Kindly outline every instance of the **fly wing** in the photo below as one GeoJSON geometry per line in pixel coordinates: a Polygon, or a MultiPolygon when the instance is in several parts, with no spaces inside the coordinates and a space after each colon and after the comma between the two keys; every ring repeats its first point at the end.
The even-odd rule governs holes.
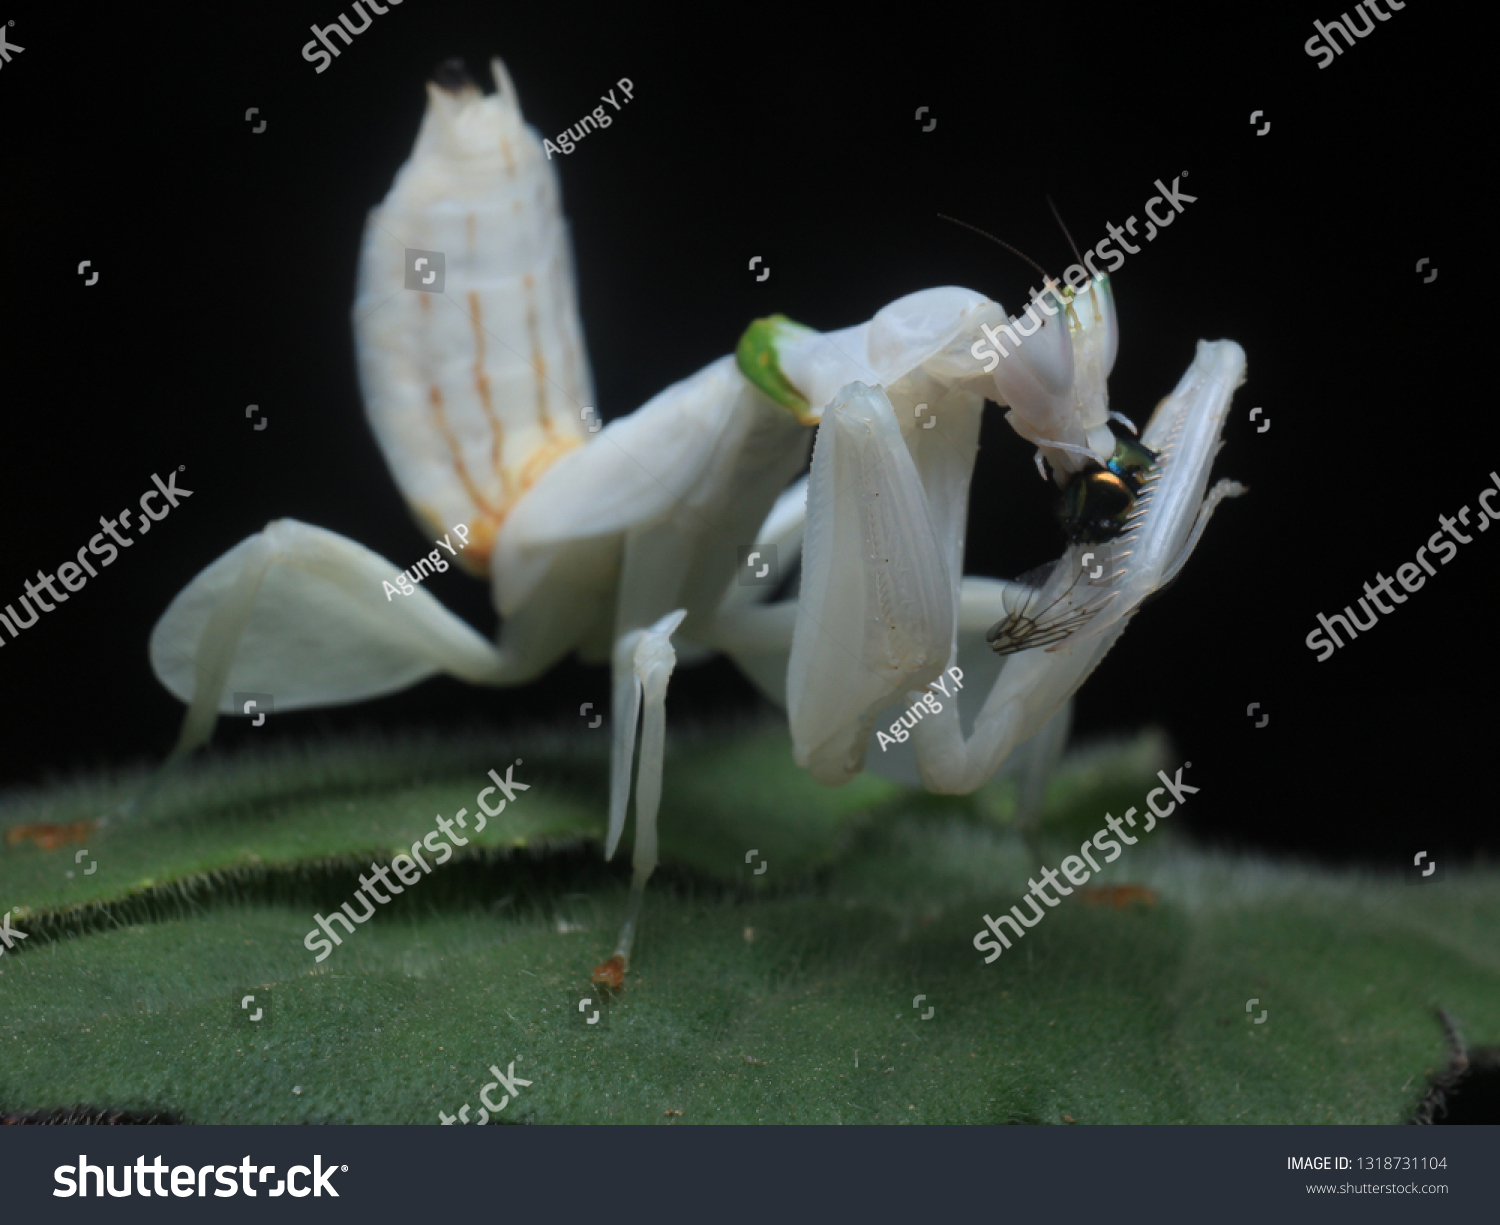
{"type": "Polygon", "coordinates": [[[1121,575],[1109,570],[1102,559],[1110,555],[1104,545],[1072,546],[1062,558],[1021,576],[1000,600],[1007,613],[988,630],[985,639],[996,654],[1006,655],[1040,647],[1053,647],[1069,639],[1119,596],[1115,586],[1121,575]]]}

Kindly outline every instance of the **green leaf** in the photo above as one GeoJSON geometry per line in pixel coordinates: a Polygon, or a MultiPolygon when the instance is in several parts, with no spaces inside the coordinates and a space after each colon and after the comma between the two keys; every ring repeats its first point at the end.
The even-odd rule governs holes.
{"type": "MultiPolygon", "coordinates": [[[[588,973],[612,949],[629,873],[598,864],[606,748],[602,738],[369,742],[214,759],[165,782],[153,802],[88,841],[99,871],[67,881],[77,843],[44,852],[29,842],[0,853],[0,908],[25,904],[27,940],[0,959],[0,1109],[27,1112],[77,1104],[175,1112],[189,1122],[434,1122],[468,1103],[474,1120],[493,1064],[528,1080],[498,1122],[1402,1122],[1447,1058],[1434,1006],[1455,1014],[1477,1042],[1500,1030],[1497,872],[1449,866],[1444,883],[1409,887],[1400,878],[1326,872],[1191,849],[1159,827],[1103,870],[1098,884],[1154,890],[1155,905],[1113,906],[1107,893],[1067,897],[990,966],[970,943],[984,918],[1019,903],[1039,865],[1010,827],[1007,783],[966,798],[923,797],[866,777],[850,788],[823,789],[792,766],[784,730],[681,741],[668,758],[662,872],[653,883],[626,987],[587,1028],[577,1002],[601,1003],[588,973]],[[358,886],[351,866],[383,861],[454,813],[518,756],[515,779],[531,783],[468,851],[377,910],[320,964],[302,939],[358,886]],[[115,921],[82,922],[81,900],[115,921]],[[256,994],[263,1022],[251,1023],[243,995],[256,994]]],[[[1038,837],[1043,863],[1056,866],[1117,802],[1139,804],[1165,742],[1150,736],[1063,765],[1038,837]]],[[[8,803],[0,823],[78,820],[117,805],[129,782],[60,787],[8,803]]]]}

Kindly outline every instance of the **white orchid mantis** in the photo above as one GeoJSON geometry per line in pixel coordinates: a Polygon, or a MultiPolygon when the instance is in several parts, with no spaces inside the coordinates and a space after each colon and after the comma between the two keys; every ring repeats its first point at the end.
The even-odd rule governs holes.
{"type": "Polygon", "coordinates": [[[823,335],[778,317],[752,324],[737,349],[594,434],[581,424],[592,394],[556,177],[498,59],[491,97],[451,70],[434,86],[416,150],[367,228],[355,314],[366,408],[396,480],[418,520],[435,534],[468,524],[461,564],[489,578],[502,627],[492,644],[422,590],[390,601],[382,589],[397,567],[351,540],[302,522],[278,519],[213,562],[176,597],[151,634],[151,663],[165,686],[189,705],[177,753],[205,742],[237,690],[274,693],[278,711],[351,702],[401,689],[438,672],[500,687],[533,681],[569,653],[613,666],[613,759],[606,853],[612,857],[623,830],[640,725],[631,906],[614,953],[595,976],[617,987],[628,963],[646,882],[656,863],[668,683],[677,661],[723,652],[788,713],[795,759],[823,783],[843,783],[864,767],[878,731],[944,675],[963,680],[955,700],[917,725],[908,744],[873,756],[879,767],[943,792],[972,792],[1008,760],[1026,763],[1032,798],[1066,735],[1067,703],[1144,599],[1176,575],[1229,482],[1204,499],[1208,471],[1245,359],[1233,342],[1207,343],[1141,439],[1157,456],[1116,530],[1074,543],[1041,587],[962,576],[965,518],[984,399],[1008,404],[1016,430],[1039,446],[1066,484],[1112,460],[1105,382],[1118,342],[1108,283],[1102,279],[1003,359],[984,367],[980,339],[1007,323],[996,302],[952,286],[907,295],[861,326],[823,335]],[[749,545],[791,563],[803,551],[801,592],[782,603],[763,603],[767,588],[734,581],[749,545]],[[445,255],[443,293],[403,289],[406,249],[445,255]],[[1103,568],[1081,569],[1084,543],[1103,568]],[[810,474],[788,488],[806,464],[817,426],[810,474]]]}

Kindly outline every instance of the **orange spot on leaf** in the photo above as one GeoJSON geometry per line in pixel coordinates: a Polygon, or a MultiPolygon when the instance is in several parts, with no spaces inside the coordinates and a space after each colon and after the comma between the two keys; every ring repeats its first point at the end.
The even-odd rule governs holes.
{"type": "Polygon", "coordinates": [[[1078,889],[1081,900],[1092,905],[1108,905],[1118,909],[1124,908],[1134,903],[1141,903],[1148,906],[1154,906],[1158,899],[1157,893],[1148,887],[1131,885],[1083,887],[1078,889]]]}
{"type": "Polygon", "coordinates": [[[29,838],[42,850],[51,850],[70,842],[85,842],[88,836],[97,826],[95,821],[86,820],[68,824],[38,823],[17,825],[6,831],[6,846],[13,846],[29,838]]]}
{"type": "Polygon", "coordinates": [[[615,991],[622,990],[624,981],[625,967],[623,958],[617,954],[595,967],[591,975],[591,983],[615,991]]]}

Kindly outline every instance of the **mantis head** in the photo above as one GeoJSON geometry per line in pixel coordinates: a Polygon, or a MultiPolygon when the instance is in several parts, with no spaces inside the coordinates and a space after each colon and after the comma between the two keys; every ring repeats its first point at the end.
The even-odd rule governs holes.
{"type": "Polygon", "coordinates": [[[1108,278],[1099,275],[1081,293],[1050,279],[1040,294],[1034,294],[1024,314],[997,329],[986,325],[984,331],[999,352],[992,376],[1000,401],[1010,407],[1007,419],[1018,432],[1041,450],[1060,484],[1066,484],[1072,474],[1109,463],[1116,441],[1107,424],[1110,414],[1106,382],[1118,351],[1118,325],[1108,278]]]}

